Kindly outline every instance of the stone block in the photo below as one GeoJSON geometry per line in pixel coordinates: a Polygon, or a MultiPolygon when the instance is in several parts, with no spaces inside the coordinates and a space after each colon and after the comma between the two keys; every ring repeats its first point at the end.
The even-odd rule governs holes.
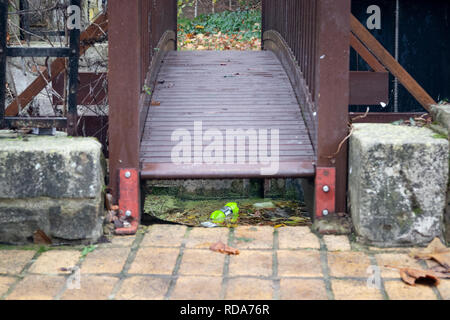
{"type": "Polygon", "coordinates": [[[93,138],[75,138],[60,134],[56,136],[37,136],[29,135],[21,137],[14,133],[7,131],[0,131],[0,206],[0,242],[16,244],[21,244],[32,240],[33,233],[38,230],[42,230],[57,243],[70,241],[91,242],[96,241],[103,233],[102,228],[104,213],[103,191],[104,185],[104,161],[101,150],[101,144],[93,138]]]}
{"type": "Polygon", "coordinates": [[[448,159],[449,141],[427,128],[400,126],[388,124],[354,124],[355,129],[350,141],[349,166],[349,204],[355,230],[361,242],[384,247],[394,246],[423,245],[429,243],[433,238],[442,236],[443,222],[443,215],[446,199],[449,166],[448,159]]]}

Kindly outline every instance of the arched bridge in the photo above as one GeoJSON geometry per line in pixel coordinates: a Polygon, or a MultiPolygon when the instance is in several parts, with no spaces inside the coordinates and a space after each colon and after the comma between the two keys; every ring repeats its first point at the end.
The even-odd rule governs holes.
{"type": "MultiPolygon", "coordinates": [[[[356,75],[360,85],[368,76],[388,82],[388,75],[385,66],[398,77],[405,76],[388,54],[352,16],[350,0],[262,0],[262,51],[233,52],[229,51],[176,51],[177,0],[160,1],[134,0],[124,5],[122,1],[110,1],[108,6],[109,42],[109,123],[110,185],[119,199],[120,209],[136,218],[132,228],[116,231],[120,233],[134,233],[139,220],[139,182],[146,179],[227,178],[249,178],[302,177],[307,178],[314,193],[314,213],[316,217],[346,211],[347,149],[345,142],[348,132],[348,107],[351,99],[349,61],[350,45],[363,57],[374,71],[356,75]],[[367,44],[372,46],[372,52],[367,49],[367,44]]],[[[356,92],[355,99],[360,104],[374,104],[364,100],[382,101],[388,95],[374,89],[371,97],[365,97],[365,92],[356,92]]],[[[416,82],[409,81],[410,88],[415,88],[416,82]]]]}

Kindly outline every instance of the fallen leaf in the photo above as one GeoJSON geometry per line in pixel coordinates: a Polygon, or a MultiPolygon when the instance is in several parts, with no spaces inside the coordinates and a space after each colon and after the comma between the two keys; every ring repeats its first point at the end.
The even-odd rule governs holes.
{"type": "Polygon", "coordinates": [[[404,282],[410,285],[415,286],[417,281],[425,281],[429,284],[435,286],[439,285],[440,281],[439,279],[433,271],[428,271],[416,269],[405,268],[401,268],[399,269],[400,275],[401,277],[404,282]]]}
{"type": "Polygon", "coordinates": [[[410,256],[417,259],[428,260],[434,260],[444,267],[448,270],[450,269],[450,249],[445,246],[440,240],[439,238],[435,238],[428,246],[427,248],[423,249],[414,249],[410,251],[410,256]]]}
{"type": "Polygon", "coordinates": [[[151,106],[160,106],[161,103],[157,101],[152,101],[151,104],[151,106]]]}
{"type": "Polygon", "coordinates": [[[52,244],[52,240],[47,236],[45,232],[41,230],[38,230],[34,232],[33,236],[33,240],[34,244],[41,244],[48,245],[52,244]]]}
{"type": "Polygon", "coordinates": [[[241,252],[237,249],[233,248],[226,245],[221,241],[215,243],[210,246],[210,250],[221,253],[231,255],[237,255],[241,252]]]}
{"type": "Polygon", "coordinates": [[[286,227],[286,224],[277,224],[279,225],[275,225],[274,228],[277,229],[282,227],[286,227]]]}

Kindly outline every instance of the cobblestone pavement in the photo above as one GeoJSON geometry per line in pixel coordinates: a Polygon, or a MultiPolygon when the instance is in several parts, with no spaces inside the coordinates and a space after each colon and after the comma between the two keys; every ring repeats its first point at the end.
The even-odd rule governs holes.
{"type": "Polygon", "coordinates": [[[97,245],[95,250],[83,256],[81,247],[53,248],[47,251],[34,248],[0,247],[0,299],[169,299],[325,299],[431,299],[450,299],[450,280],[443,281],[437,288],[420,285],[413,287],[403,283],[395,270],[383,268],[387,265],[405,267],[427,268],[425,263],[409,258],[406,248],[382,249],[361,246],[350,242],[347,236],[328,236],[318,237],[307,227],[290,227],[275,229],[271,227],[239,227],[235,229],[219,229],[189,228],[177,225],[153,225],[140,231],[137,236],[115,237],[111,243],[97,245]],[[241,253],[235,257],[209,251],[209,245],[219,240],[239,249],[241,253]],[[380,267],[382,280],[375,286],[368,285],[371,267],[380,267]],[[69,271],[60,271],[64,267],[69,271]]]}

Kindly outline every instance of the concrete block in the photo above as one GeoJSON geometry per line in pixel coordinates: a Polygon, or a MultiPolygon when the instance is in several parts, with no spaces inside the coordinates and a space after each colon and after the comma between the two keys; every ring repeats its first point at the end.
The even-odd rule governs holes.
{"type": "Polygon", "coordinates": [[[349,204],[353,222],[356,232],[360,240],[366,243],[384,247],[391,246],[424,245],[431,241],[435,237],[442,237],[444,208],[446,204],[446,198],[449,166],[448,141],[427,128],[410,127],[387,124],[354,124],[355,129],[350,141],[349,168],[349,204]]]}

